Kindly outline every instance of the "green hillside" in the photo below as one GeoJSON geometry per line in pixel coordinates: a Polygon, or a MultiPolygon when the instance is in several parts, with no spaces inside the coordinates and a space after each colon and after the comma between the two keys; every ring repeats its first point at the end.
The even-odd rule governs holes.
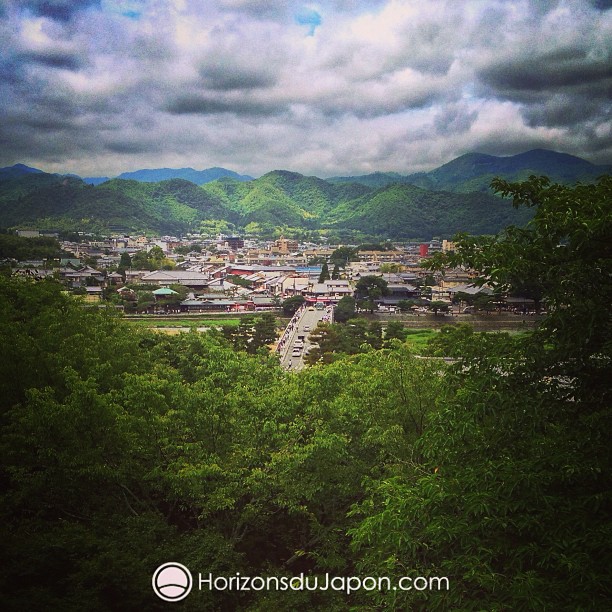
{"type": "Polygon", "coordinates": [[[0,224],[4,227],[27,227],[73,229],[104,231],[111,227],[121,226],[131,230],[167,233],[179,233],[193,227],[203,218],[233,220],[235,216],[216,200],[191,183],[176,179],[159,183],[143,183],[115,179],[98,186],[87,185],[78,179],[38,174],[0,183],[0,224]]]}
{"type": "Polygon", "coordinates": [[[202,220],[224,220],[240,227],[255,223],[276,227],[286,226],[313,229],[355,230],[371,236],[398,238],[416,237],[426,239],[434,235],[452,236],[456,231],[493,232],[510,223],[524,223],[526,212],[514,210],[509,203],[484,194],[456,194],[423,190],[413,186],[392,184],[377,190],[358,184],[333,184],[320,179],[283,171],[275,171],[253,181],[243,182],[224,178],[201,187],[181,179],[152,183],[114,179],[97,186],[85,184],[78,179],[42,174],[31,175],[0,182],[0,225],[4,227],[38,227],[103,232],[117,226],[133,231],[178,234],[197,228],[202,220]]]}
{"type": "Polygon", "coordinates": [[[522,225],[531,217],[531,211],[527,209],[514,209],[509,202],[489,195],[480,193],[460,194],[429,191],[410,185],[395,184],[383,188],[359,199],[339,206],[328,219],[335,226],[362,231],[395,239],[408,237],[417,238],[429,238],[435,234],[448,237],[459,231],[480,234],[494,233],[509,224],[522,225]]]}
{"type": "Polygon", "coordinates": [[[376,238],[430,238],[434,236],[452,237],[458,231],[473,233],[494,233],[509,224],[523,225],[532,214],[527,208],[518,210],[490,193],[490,182],[497,176],[510,180],[522,180],[532,174],[547,174],[554,182],[589,182],[611,170],[605,166],[596,166],[579,158],[546,150],[536,150],[510,157],[498,157],[476,153],[464,155],[428,173],[404,176],[393,173],[375,173],[361,177],[339,177],[327,180],[277,169],[257,179],[245,182],[227,176],[201,186],[179,178],[156,182],[115,179],[93,186],[73,177],[45,173],[23,166],[1,169],[0,180],[0,227],[33,227],[104,232],[117,226],[130,231],[177,234],[198,229],[202,221],[225,221],[240,229],[254,223],[266,228],[299,228],[307,230],[330,230],[347,234],[355,233],[376,238]]]}

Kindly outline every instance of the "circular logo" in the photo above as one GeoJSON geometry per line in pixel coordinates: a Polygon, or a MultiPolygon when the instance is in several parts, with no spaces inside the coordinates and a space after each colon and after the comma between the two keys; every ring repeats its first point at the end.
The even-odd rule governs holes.
{"type": "Polygon", "coordinates": [[[182,564],[175,562],[169,562],[158,567],[153,574],[152,585],[154,591],[158,597],[165,601],[172,602],[181,600],[188,596],[192,588],[193,582],[192,576],[189,570],[182,564]]]}

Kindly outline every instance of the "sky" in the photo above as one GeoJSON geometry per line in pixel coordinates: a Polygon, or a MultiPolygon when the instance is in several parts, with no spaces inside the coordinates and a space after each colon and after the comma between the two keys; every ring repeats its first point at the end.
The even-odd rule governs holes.
{"type": "Polygon", "coordinates": [[[542,147],[576,155],[598,164],[612,164],[612,0],[322,0],[315,3],[263,0],[0,0],[0,167],[23,163],[48,171],[93,176],[111,176],[140,168],[189,167],[200,169],[218,166],[257,177],[276,168],[324,177],[394,171],[404,174],[429,170],[472,151],[504,156],[542,147]]]}

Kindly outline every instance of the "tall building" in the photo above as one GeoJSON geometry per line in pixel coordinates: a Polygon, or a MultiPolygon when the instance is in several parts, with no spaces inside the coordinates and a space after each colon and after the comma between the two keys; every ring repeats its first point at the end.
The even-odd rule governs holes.
{"type": "Polygon", "coordinates": [[[244,239],[238,236],[227,236],[222,240],[231,250],[235,250],[240,249],[244,247],[244,239]]]}
{"type": "Polygon", "coordinates": [[[298,251],[299,247],[299,244],[297,240],[287,239],[282,236],[274,243],[275,250],[281,253],[292,253],[298,251]]]}

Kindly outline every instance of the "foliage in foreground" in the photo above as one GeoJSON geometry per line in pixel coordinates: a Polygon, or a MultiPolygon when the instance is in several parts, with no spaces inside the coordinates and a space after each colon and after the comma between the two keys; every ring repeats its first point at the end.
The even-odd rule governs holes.
{"type": "Polygon", "coordinates": [[[451,589],[438,592],[399,591],[321,592],[193,592],[182,604],[183,609],[301,609],[344,610],[350,607],[436,610],[609,609],[610,473],[610,256],[600,238],[609,232],[609,182],[573,190],[535,182],[506,188],[517,197],[526,192],[537,208],[528,239],[511,231],[473,252],[465,238],[464,261],[509,283],[517,266],[541,282],[552,265],[566,284],[543,285],[549,314],[542,327],[528,338],[475,334],[460,328],[432,345],[433,359],[416,359],[401,341],[287,375],[272,356],[235,350],[217,333],[167,337],[128,327],[110,315],[83,308],[51,282],[0,281],[0,326],[5,354],[0,366],[2,480],[5,491],[0,506],[4,570],[0,585],[5,609],[119,610],[162,609],[149,587],[156,566],[173,559],[207,575],[279,575],[316,574],[379,576],[448,576],[451,589]],[[449,367],[435,357],[451,351],[459,360],[449,367]],[[598,289],[583,297],[577,288],[597,282],[598,289]]]}

